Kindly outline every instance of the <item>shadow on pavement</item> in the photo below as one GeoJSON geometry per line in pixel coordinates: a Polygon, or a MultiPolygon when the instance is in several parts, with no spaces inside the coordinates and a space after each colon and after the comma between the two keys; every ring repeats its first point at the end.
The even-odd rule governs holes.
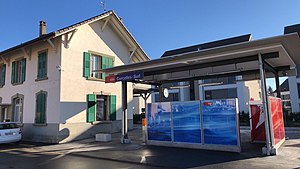
{"type": "MultiPolygon", "coordinates": [[[[247,159],[254,158],[260,158],[265,157],[261,152],[262,148],[265,144],[252,144],[248,133],[241,133],[242,147],[242,152],[240,153],[227,152],[207,150],[194,149],[180,148],[169,147],[155,146],[141,146],[141,136],[139,129],[135,129],[128,134],[132,136],[131,138],[134,144],[123,145],[117,142],[106,143],[102,143],[102,145],[114,145],[112,149],[107,149],[99,151],[79,152],[73,153],[69,155],[81,157],[91,158],[121,162],[138,164],[143,165],[162,168],[187,168],[200,167],[214,164],[220,164],[228,162],[247,159]]],[[[118,138],[117,136],[114,140],[118,138]]]]}

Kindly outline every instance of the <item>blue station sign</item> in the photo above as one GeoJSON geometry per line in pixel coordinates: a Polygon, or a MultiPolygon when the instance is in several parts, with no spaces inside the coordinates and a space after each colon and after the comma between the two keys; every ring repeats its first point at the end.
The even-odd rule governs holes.
{"type": "Polygon", "coordinates": [[[144,72],[140,71],[136,71],[138,72],[132,72],[126,73],[115,75],[107,76],[105,79],[105,83],[114,83],[118,81],[133,81],[138,79],[142,79],[144,76],[144,72]]]}
{"type": "Polygon", "coordinates": [[[138,72],[132,72],[120,74],[116,75],[116,81],[132,81],[138,79],[142,79],[144,76],[144,72],[140,71],[136,71],[138,72]]]}

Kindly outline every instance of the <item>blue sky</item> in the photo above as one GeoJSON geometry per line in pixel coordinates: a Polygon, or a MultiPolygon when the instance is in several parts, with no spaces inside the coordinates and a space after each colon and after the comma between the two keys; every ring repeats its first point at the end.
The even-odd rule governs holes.
{"type": "MultiPolygon", "coordinates": [[[[287,0],[283,1],[275,0],[248,0],[244,1],[238,0],[228,0],[224,1],[218,0],[148,0],[106,0],[108,10],[113,9],[119,16],[123,18],[124,23],[146,52],[152,59],[160,57],[164,51],[177,48],[249,33],[253,34],[253,39],[259,39],[283,34],[283,28],[288,25],[300,23],[300,1],[296,0],[287,0]]],[[[100,4],[101,0],[28,0],[24,1],[16,0],[2,0],[0,3],[0,17],[1,21],[0,30],[0,51],[29,40],[38,36],[38,24],[41,19],[47,21],[47,31],[50,32],[88,18],[99,14],[103,12],[100,4]]],[[[270,85],[274,85],[268,81],[270,85]]]]}

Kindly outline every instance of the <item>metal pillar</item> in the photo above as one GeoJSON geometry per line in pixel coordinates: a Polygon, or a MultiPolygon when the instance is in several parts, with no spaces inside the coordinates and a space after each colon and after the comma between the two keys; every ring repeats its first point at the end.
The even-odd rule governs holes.
{"type": "Polygon", "coordinates": [[[163,100],[163,89],[162,85],[159,85],[159,102],[162,102],[163,100]]]}
{"type": "Polygon", "coordinates": [[[265,74],[264,65],[264,61],[260,53],[259,53],[258,57],[259,61],[260,77],[261,82],[262,100],[263,105],[264,109],[265,117],[265,123],[266,141],[266,154],[269,155],[270,155],[271,150],[272,146],[271,142],[269,122],[270,122],[269,119],[268,101],[267,97],[266,88],[265,74]]]}
{"type": "Polygon", "coordinates": [[[195,87],[194,80],[190,80],[189,82],[190,88],[189,87],[190,94],[190,98],[191,102],[193,100],[195,100],[195,87]]]}
{"type": "Polygon", "coordinates": [[[141,92],[140,96],[144,99],[145,111],[147,107],[147,100],[151,94],[149,93],[143,93],[145,94],[144,96],[141,92]]]}
{"type": "MultiPolygon", "coordinates": [[[[275,78],[276,88],[276,96],[277,98],[281,98],[281,89],[279,81],[279,75],[278,74],[279,73],[275,74],[275,78]]],[[[282,108],[284,120],[284,125],[285,127],[287,123],[286,120],[286,115],[284,106],[282,103],[282,108]]]]}
{"type": "Polygon", "coordinates": [[[281,90],[280,85],[278,71],[276,75],[275,73],[275,77],[276,89],[276,96],[279,98],[281,98],[281,90]]]}
{"type": "Polygon", "coordinates": [[[127,83],[126,81],[122,81],[122,110],[123,114],[122,119],[122,133],[121,142],[122,144],[126,144],[131,142],[128,136],[128,126],[127,122],[128,124],[127,111],[127,83]]]}

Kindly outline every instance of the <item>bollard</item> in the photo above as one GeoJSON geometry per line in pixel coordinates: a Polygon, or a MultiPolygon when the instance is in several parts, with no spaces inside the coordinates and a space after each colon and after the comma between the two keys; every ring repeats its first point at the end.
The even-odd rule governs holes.
{"type": "Polygon", "coordinates": [[[142,144],[146,144],[146,118],[142,118],[142,144]]]}

